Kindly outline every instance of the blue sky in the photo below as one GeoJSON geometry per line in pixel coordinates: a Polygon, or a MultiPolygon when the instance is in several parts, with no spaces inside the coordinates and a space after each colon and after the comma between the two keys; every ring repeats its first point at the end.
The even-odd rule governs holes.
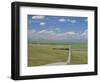
{"type": "Polygon", "coordinates": [[[41,40],[39,39],[48,40],[86,40],[87,38],[87,32],[88,20],[87,22],[88,18],[86,17],[81,17],[65,16],[49,16],[45,15],[47,16],[43,15],[28,15],[28,39],[31,40],[41,40]]]}

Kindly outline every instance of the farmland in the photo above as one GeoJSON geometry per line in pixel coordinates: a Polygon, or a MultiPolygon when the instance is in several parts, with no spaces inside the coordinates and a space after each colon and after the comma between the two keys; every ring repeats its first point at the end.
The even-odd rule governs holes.
{"type": "Polygon", "coordinates": [[[71,59],[71,60],[70,64],[74,65],[79,64],[85,64],[89,63],[87,61],[88,58],[87,53],[87,47],[86,45],[88,44],[84,43],[69,43],[65,44],[61,43],[54,44],[56,43],[47,43],[43,44],[45,43],[40,44],[42,43],[38,44],[40,43],[34,44],[36,43],[31,43],[29,44],[28,45],[28,66],[39,66],[53,63],[62,62],[66,62],[64,63],[68,64],[66,63],[68,59],[68,55],[69,51],[67,50],[59,50],[60,47],[61,48],[69,48],[69,45],[71,45],[72,54],[71,59]],[[54,49],[54,48],[58,48],[58,49],[54,49]]]}

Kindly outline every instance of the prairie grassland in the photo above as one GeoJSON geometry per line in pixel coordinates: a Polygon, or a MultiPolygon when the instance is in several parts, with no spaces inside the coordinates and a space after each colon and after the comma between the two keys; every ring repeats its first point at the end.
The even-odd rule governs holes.
{"type": "MultiPolygon", "coordinates": [[[[61,62],[67,62],[68,56],[68,52],[70,51],[66,50],[58,50],[53,48],[69,48],[69,45],[65,44],[28,44],[28,66],[39,66],[48,64],[52,63],[61,62]]],[[[86,44],[82,43],[73,44],[75,43],[71,44],[72,51],[71,62],[70,64],[85,64],[89,63],[87,61],[88,58],[87,53],[87,48],[86,44]]]]}

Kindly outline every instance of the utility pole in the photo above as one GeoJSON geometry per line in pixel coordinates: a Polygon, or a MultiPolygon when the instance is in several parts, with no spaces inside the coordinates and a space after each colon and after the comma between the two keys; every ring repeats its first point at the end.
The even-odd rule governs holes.
{"type": "Polygon", "coordinates": [[[71,49],[71,45],[69,45],[69,52],[67,62],[67,64],[70,64],[71,62],[71,56],[72,52],[71,49]]]}

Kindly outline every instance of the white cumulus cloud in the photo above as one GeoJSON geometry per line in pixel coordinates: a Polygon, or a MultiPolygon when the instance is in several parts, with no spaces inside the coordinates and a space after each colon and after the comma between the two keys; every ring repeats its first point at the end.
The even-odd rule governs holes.
{"type": "Polygon", "coordinates": [[[62,18],[58,20],[60,21],[58,22],[65,22],[67,20],[63,18],[62,18]]]}
{"type": "Polygon", "coordinates": [[[40,22],[40,25],[43,26],[45,25],[45,22],[40,22]]]}
{"type": "Polygon", "coordinates": [[[74,23],[78,22],[76,20],[68,19],[67,20],[69,22],[74,23]]]}
{"type": "Polygon", "coordinates": [[[87,36],[87,30],[86,30],[80,35],[84,36],[87,36]]]}
{"type": "Polygon", "coordinates": [[[32,19],[44,19],[45,17],[46,16],[42,16],[36,15],[38,16],[32,16],[32,19]]]}
{"type": "Polygon", "coordinates": [[[37,33],[47,33],[47,31],[46,30],[42,30],[37,33]]]}
{"type": "Polygon", "coordinates": [[[43,33],[47,34],[51,34],[55,32],[51,30],[42,30],[37,33],[45,34],[43,33]]]}
{"type": "Polygon", "coordinates": [[[67,34],[71,35],[75,35],[77,33],[73,32],[67,32],[67,34]]]}

